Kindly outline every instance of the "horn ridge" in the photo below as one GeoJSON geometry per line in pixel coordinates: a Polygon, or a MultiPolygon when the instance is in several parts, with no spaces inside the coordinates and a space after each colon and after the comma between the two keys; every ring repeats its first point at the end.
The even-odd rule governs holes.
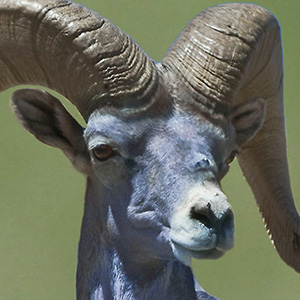
{"type": "Polygon", "coordinates": [[[266,11],[257,6],[245,4],[227,4],[209,8],[202,12],[193,19],[179,36],[164,58],[163,63],[169,66],[186,85],[191,95],[195,100],[203,102],[211,101],[217,103],[227,103],[230,107],[235,97],[236,92],[244,75],[253,51],[257,44],[266,22],[269,16],[266,11]],[[249,15],[248,20],[244,15],[249,15]],[[258,9],[259,14],[255,13],[258,9]]]}
{"type": "Polygon", "coordinates": [[[102,105],[102,101],[122,102],[123,97],[130,97],[139,99],[141,106],[148,106],[147,102],[158,86],[158,75],[155,65],[131,38],[108,20],[81,5],[63,0],[16,1],[4,0],[0,5],[0,91],[19,84],[34,84],[48,87],[60,93],[72,102],[86,119],[91,112],[86,108],[94,109],[102,105]]]}

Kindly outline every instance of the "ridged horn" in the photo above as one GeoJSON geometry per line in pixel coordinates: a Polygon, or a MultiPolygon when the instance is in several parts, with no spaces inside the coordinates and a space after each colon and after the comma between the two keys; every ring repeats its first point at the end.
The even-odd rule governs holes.
{"type": "Polygon", "coordinates": [[[0,8],[0,91],[21,84],[31,84],[45,86],[57,91],[71,101],[86,119],[95,108],[107,104],[135,109],[150,105],[151,97],[158,84],[158,77],[156,68],[154,64],[130,37],[109,21],[91,10],[69,1],[59,0],[1,0],[0,8]]]}
{"type": "Polygon", "coordinates": [[[267,105],[267,113],[263,127],[255,137],[244,146],[238,158],[242,170],[255,196],[270,236],[281,258],[300,273],[300,219],[295,206],[290,185],[286,151],[286,144],[283,103],[283,74],[281,36],[279,24],[273,15],[269,11],[258,6],[246,4],[226,4],[207,9],[194,18],[179,36],[166,55],[162,62],[187,89],[191,99],[197,101],[201,106],[212,114],[219,114],[223,111],[230,110],[233,105],[247,99],[255,97],[265,98],[267,105]]]}

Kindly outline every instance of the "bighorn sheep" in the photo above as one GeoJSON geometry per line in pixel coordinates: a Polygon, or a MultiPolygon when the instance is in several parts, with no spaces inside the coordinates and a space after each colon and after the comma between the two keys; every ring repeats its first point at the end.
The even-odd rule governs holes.
{"type": "Polygon", "coordinates": [[[41,90],[25,89],[14,92],[12,103],[16,115],[24,127],[44,143],[61,149],[76,168],[87,176],[85,207],[79,249],[77,277],[77,299],[211,299],[194,280],[190,267],[190,258],[218,258],[233,246],[233,213],[219,183],[228,170],[228,165],[237,153],[240,166],[253,191],[271,237],[281,258],[298,272],[300,271],[300,220],[294,204],[290,187],[286,157],[282,87],[282,61],[280,31],[276,19],[263,8],[248,4],[228,4],[207,9],[192,20],[180,35],[160,63],[154,64],[129,36],[107,20],[82,6],[63,0],[3,0],[0,5],[0,91],[21,84],[34,84],[48,87],[61,93],[77,107],[87,123],[87,128],[83,129],[69,114],[55,97],[41,90]]]}

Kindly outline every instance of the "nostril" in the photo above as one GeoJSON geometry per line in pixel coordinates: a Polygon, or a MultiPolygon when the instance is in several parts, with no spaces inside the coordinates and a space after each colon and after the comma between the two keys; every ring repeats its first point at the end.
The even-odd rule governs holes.
{"type": "Polygon", "coordinates": [[[234,225],[234,216],[232,211],[231,210],[227,210],[227,211],[224,215],[220,221],[220,227],[224,229],[224,230],[229,229],[231,229],[234,225]]]}
{"type": "Polygon", "coordinates": [[[214,219],[214,215],[211,209],[211,204],[209,203],[207,203],[207,205],[199,208],[195,206],[192,207],[190,211],[190,217],[198,221],[204,225],[208,228],[212,228],[213,227],[214,219]]]}
{"type": "Polygon", "coordinates": [[[196,170],[207,169],[210,165],[211,164],[209,159],[205,158],[202,158],[202,159],[196,162],[195,164],[195,168],[196,170]]]}

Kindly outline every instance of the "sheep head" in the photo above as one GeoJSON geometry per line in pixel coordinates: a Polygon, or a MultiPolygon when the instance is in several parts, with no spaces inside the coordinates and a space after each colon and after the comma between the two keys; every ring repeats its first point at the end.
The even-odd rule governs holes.
{"type": "Polygon", "coordinates": [[[87,122],[87,130],[83,130],[51,95],[31,90],[17,92],[14,96],[13,104],[18,117],[24,126],[43,142],[61,149],[78,169],[101,184],[102,189],[119,190],[127,199],[125,215],[138,227],[149,220],[139,214],[138,207],[151,203],[149,214],[156,204],[154,220],[169,232],[161,238],[167,240],[165,252],[187,263],[190,256],[201,257],[216,257],[232,247],[233,235],[233,219],[230,206],[218,183],[226,172],[226,162],[236,151],[243,172],[253,191],[269,232],[279,254],[286,263],[300,272],[299,242],[300,238],[300,219],[295,207],[290,187],[286,157],[282,87],[282,55],[279,25],[274,17],[261,7],[247,4],[235,4],[221,5],[204,11],[188,24],[167,53],[161,63],[155,65],[131,39],[112,23],[87,9],[67,1],[5,1],[1,6],[0,68],[5,76],[0,77],[1,90],[20,84],[35,84],[47,86],[59,92],[75,104],[87,122]],[[117,165],[115,182],[105,179],[105,169],[117,165]],[[152,191],[141,191],[150,185],[156,188],[152,191]],[[156,199],[144,199],[145,195],[152,195],[156,199]]]}
{"type": "MultiPolygon", "coordinates": [[[[49,94],[39,90],[25,89],[14,93],[12,101],[15,112],[22,125],[44,143],[62,150],[77,169],[86,174],[96,191],[93,197],[92,210],[101,216],[99,221],[106,235],[119,244],[120,252],[128,252],[128,245],[134,245],[130,252],[130,256],[136,252],[135,259],[144,261],[157,259],[172,260],[176,258],[189,265],[191,257],[202,258],[218,258],[233,246],[234,223],[232,209],[220,186],[220,181],[228,171],[230,163],[243,144],[253,137],[262,125],[264,118],[264,101],[260,99],[251,99],[234,108],[229,120],[217,120],[214,124],[202,114],[201,110],[197,105],[192,109],[178,109],[171,101],[161,100],[167,102],[162,108],[158,107],[152,114],[147,111],[137,116],[122,112],[118,109],[105,107],[94,111],[90,116],[85,130],[73,119],[56,98],[49,94]]],[[[92,219],[92,211],[84,212],[92,219]]]]}

